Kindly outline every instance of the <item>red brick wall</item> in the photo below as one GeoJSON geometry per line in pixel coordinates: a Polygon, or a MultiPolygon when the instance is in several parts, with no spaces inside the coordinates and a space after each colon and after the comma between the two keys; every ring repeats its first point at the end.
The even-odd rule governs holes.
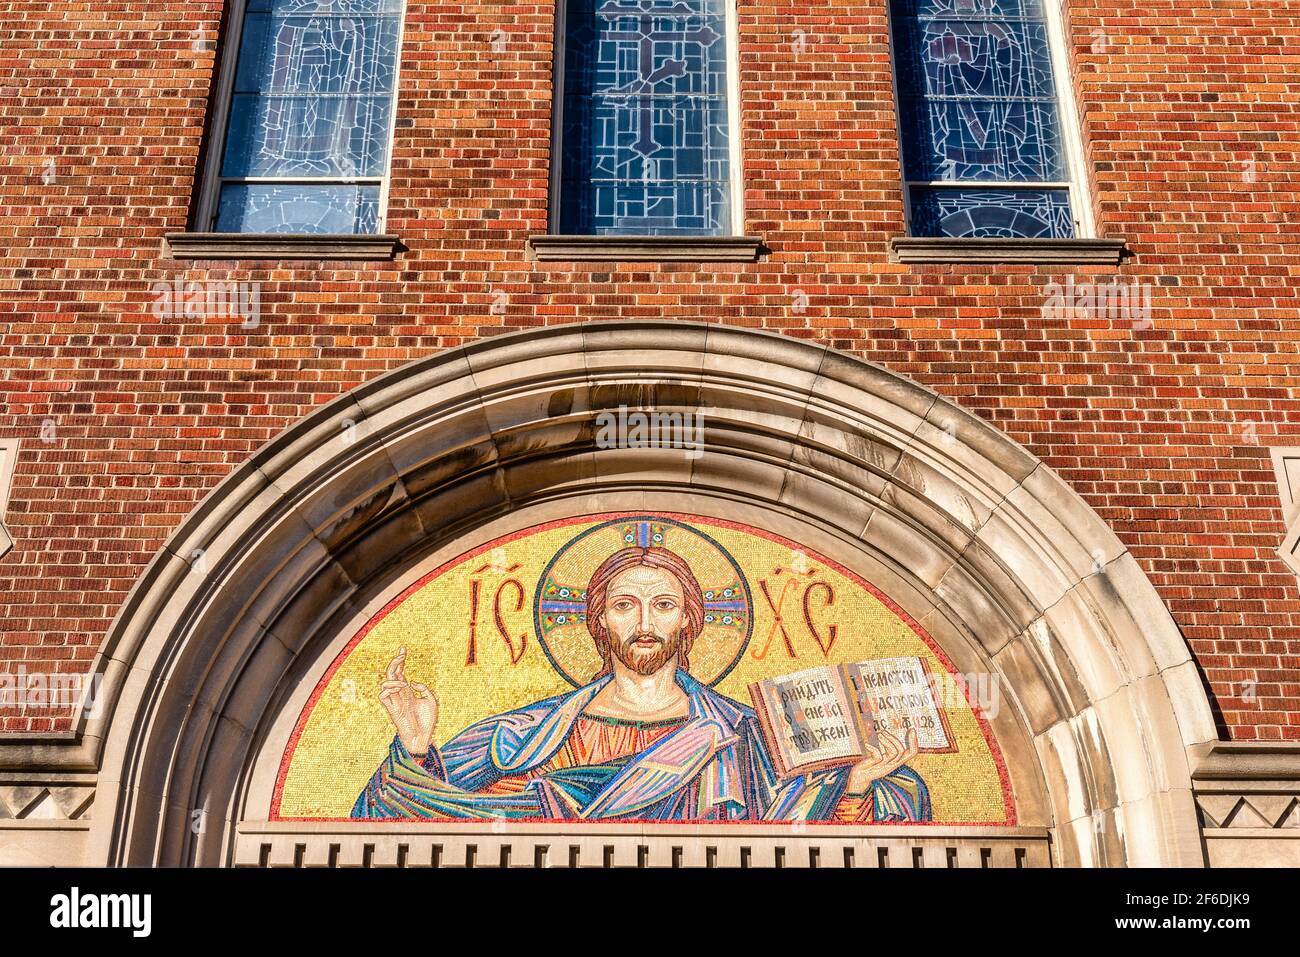
{"type": "MultiPolygon", "coordinates": [[[[131,583],[180,519],[225,475],[272,435],[331,397],[387,369],[475,337],[533,325],[614,316],[676,317],[752,325],[828,342],[927,384],[993,422],[1055,468],[1108,520],[1154,581],[1203,666],[1226,737],[1300,740],[1300,590],[1274,551],[1284,532],[1267,446],[1300,443],[1297,199],[1300,86],[1300,8],[1257,0],[1242,4],[1149,3],[1119,12],[1103,0],[1069,0],[1071,50],[1099,233],[1127,237],[1135,256],[1120,269],[896,265],[888,262],[887,241],[904,230],[885,0],[739,0],[746,227],[774,250],[758,264],[538,264],[525,261],[524,238],[546,228],[553,5],[408,0],[388,221],[411,249],[393,263],[188,265],[161,257],[162,234],[185,228],[206,126],[221,2],[0,2],[0,435],[23,439],[7,520],[17,544],[0,562],[0,667],[85,669],[131,583]],[[1152,283],[1151,328],[1116,319],[1044,318],[1045,285],[1071,274],[1152,283]],[[263,321],[252,331],[224,319],[156,319],[151,310],[157,280],[260,281],[263,321]],[[506,52],[492,53],[492,31],[506,31],[506,52]]],[[[59,729],[61,719],[33,711],[0,719],[7,731],[59,729]]]]}

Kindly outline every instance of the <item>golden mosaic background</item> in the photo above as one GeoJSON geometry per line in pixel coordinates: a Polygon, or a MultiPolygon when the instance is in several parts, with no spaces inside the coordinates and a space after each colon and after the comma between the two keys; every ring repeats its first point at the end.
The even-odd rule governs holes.
{"type": "MultiPolygon", "coordinates": [[[[347,818],[357,797],[385,755],[394,731],[376,695],[387,664],[402,645],[408,648],[406,676],[433,689],[440,703],[436,743],[442,744],[476,720],[571,690],[539,645],[533,620],[533,597],[545,566],[576,536],[609,520],[608,516],[543,527],[457,560],[382,616],[346,656],[320,691],[296,745],[288,748],[278,816],[282,818],[347,818]],[[508,578],[521,583],[523,595],[511,584],[502,591],[500,619],[512,639],[509,646],[496,629],[492,597],[508,578]],[[467,666],[473,581],[479,581],[474,664],[467,666]]],[[[754,626],[748,646],[733,670],[715,686],[718,691],[749,705],[748,683],[817,665],[905,655],[920,656],[937,675],[947,670],[925,642],[907,624],[865,588],[812,555],[741,529],[678,515],[727,550],[745,575],[753,597],[754,626]],[[826,591],[818,586],[809,602],[813,625],[825,645],[833,622],[839,629],[827,655],[804,620],[802,594],[816,580],[834,589],[834,605],[826,605],[826,591]],[[782,608],[793,659],[760,586],[765,582],[772,603],[782,608]]],[[[948,721],[959,751],[954,754],[919,754],[910,764],[929,784],[935,823],[1005,823],[1006,816],[1001,779],[992,753],[970,708],[948,708],[948,721]]],[[[668,525],[666,546],[687,558],[705,590],[725,576],[726,560],[702,539],[668,525]]],[[[733,634],[704,631],[692,650],[692,672],[703,680],[713,679],[738,648],[733,634]]],[[[595,534],[557,561],[557,570],[594,566],[621,544],[615,528],[594,548],[595,534]]],[[[571,639],[554,650],[567,671],[593,676],[599,660],[589,642],[579,643],[571,639]]]]}

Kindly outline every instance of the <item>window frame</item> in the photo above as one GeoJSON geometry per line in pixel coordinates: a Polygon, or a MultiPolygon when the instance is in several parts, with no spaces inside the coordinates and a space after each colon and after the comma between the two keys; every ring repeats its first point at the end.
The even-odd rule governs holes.
{"type": "Polygon", "coordinates": [[[1074,236],[1056,242],[1098,238],[1088,186],[1087,165],[1077,107],[1065,28],[1064,0],[1040,0],[1043,7],[1061,137],[1062,152],[1068,179],[1063,181],[931,180],[908,180],[906,146],[903,140],[902,98],[899,77],[899,44],[896,24],[891,10],[887,8],[892,90],[894,97],[897,141],[899,149],[899,179],[903,202],[906,236],[910,238],[943,239],[953,242],[969,242],[977,237],[930,237],[915,233],[913,227],[912,192],[913,188],[983,188],[1003,190],[1065,189],[1069,201],[1074,230],[1074,236]]]}
{"type": "MultiPolygon", "coordinates": [[[[383,236],[386,228],[401,78],[402,51],[405,35],[407,0],[399,0],[397,50],[394,66],[392,100],[387,133],[388,139],[383,175],[350,177],[222,177],[221,172],[225,157],[233,95],[248,0],[229,0],[227,7],[227,26],[218,56],[216,90],[209,139],[193,221],[194,232],[215,234],[221,188],[226,183],[303,183],[380,185],[375,233],[328,234],[347,236],[383,236]]],[[[314,236],[318,238],[323,234],[278,233],[273,235],[287,237],[314,236]]],[[[222,232],[223,236],[260,235],[246,232],[222,232]]]]}
{"type": "MultiPolygon", "coordinates": [[[[722,0],[725,8],[725,45],[729,180],[728,189],[730,224],[727,232],[714,234],[667,234],[667,238],[698,243],[720,238],[745,236],[743,184],[743,154],[741,140],[738,23],[737,0],[722,0]]],[[[556,0],[553,51],[553,62],[548,213],[548,235],[560,235],[562,199],[564,107],[568,0],[556,0]]],[[[648,236],[642,233],[580,234],[614,243],[648,236]]],[[[653,238],[665,238],[662,233],[653,238]]]]}

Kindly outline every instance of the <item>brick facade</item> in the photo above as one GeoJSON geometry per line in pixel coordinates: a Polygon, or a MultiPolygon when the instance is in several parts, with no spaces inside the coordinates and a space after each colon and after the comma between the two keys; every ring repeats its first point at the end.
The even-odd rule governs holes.
{"type": "MultiPolygon", "coordinates": [[[[757,263],[536,263],[527,259],[526,238],[547,229],[553,5],[407,1],[387,225],[409,247],[392,262],[186,262],[165,257],[162,236],[187,227],[207,130],[222,3],[0,3],[0,285],[0,436],[22,440],[6,521],[16,545],[0,562],[0,664],[84,671],[133,582],[179,521],[224,477],[265,441],[327,400],[399,364],[469,340],[529,326],[605,318],[675,318],[739,324],[822,341],[911,377],[976,412],[1049,464],[1107,520],[1159,590],[1203,669],[1223,738],[1300,741],[1300,588],[1276,551],[1285,530],[1268,448],[1300,444],[1300,336],[1295,174],[1300,167],[1300,14],[1263,3],[1144,6],[1118,15],[1111,4],[1068,0],[1073,74],[1098,235],[1125,237],[1133,254],[1121,267],[906,265],[889,261],[889,240],[905,231],[885,2],[738,2],[745,229],[772,250],[757,263]],[[179,280],[259,282],[262,321],[252,330],[225,316],[157,317],[155,283],[179,280]],[[1119,280],[1151,286],[1150,322],[1044,313],[1049,283],[1119,280]]],[[[68,726],[57,713],[23,710],[0,716],[3,731],[54,731],[68,726]]]]}

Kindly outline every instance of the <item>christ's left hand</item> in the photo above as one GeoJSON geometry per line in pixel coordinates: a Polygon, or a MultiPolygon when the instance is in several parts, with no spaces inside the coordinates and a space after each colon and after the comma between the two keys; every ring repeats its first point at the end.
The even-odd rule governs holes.
{"type": "Polygon", "coordinates": [[[887,731],[879,731],[878,738],[880,745],[878,749],[867,746],[866,756],[851,768],[846,790],[853,794],[864,794],[873,782],[894,772],[918,754],[917,737],[914,729],[908,729],[905,744],[887,731]]]}

